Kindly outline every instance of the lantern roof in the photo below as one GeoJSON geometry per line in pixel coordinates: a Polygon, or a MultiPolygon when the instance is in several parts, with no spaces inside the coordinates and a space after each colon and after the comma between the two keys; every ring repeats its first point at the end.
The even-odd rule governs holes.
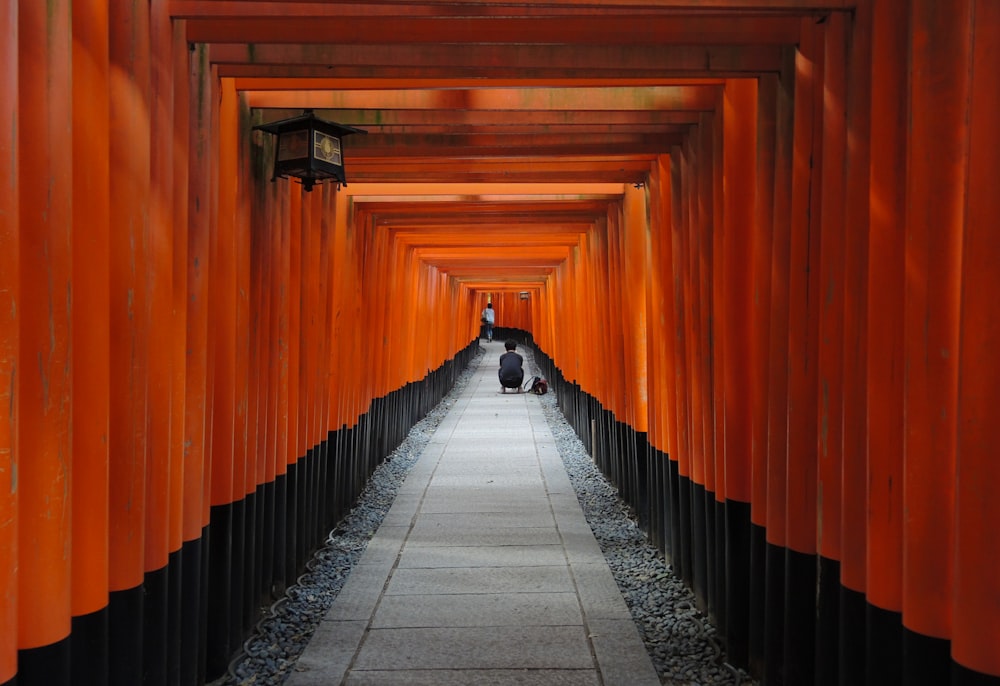
{"type": "Polygon", "coordinates": [[[316,116],[312,109],[305,109],[303,114],[277,121],[253,126],[254,130],[260,130],[277,135],[304,128],[308,125],[324,133],[340,137],[356,133],[367,134],[366,130],[340,124],[322,119],[316,116]]]}

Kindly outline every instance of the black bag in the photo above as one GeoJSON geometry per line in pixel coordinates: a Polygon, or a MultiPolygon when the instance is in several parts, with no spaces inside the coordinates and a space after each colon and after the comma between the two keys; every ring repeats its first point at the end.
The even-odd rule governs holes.
{"type": "Polygon", "coordinates": [[[530,392],[539,395],[547,394],[548,385],[546,380],[536,375],[532,380],[530,392]]]}
{"type": "Polygon", "coordinates": [[[481,318],[481,323],[484,324],[488,324],[488,319],[484,316],[482,317],[481,318]]]}

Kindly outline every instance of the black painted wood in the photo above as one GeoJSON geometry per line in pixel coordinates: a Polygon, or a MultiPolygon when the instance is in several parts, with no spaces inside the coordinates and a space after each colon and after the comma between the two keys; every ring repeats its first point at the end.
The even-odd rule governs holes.
{"type": "Polygon", "coordinates": [[[733,500],[726,500],[723,509],[725,526],[724,530],[725,548],[725,599],[726,617],[724,634],[730,663],[748,666],[749,658],[750,614],[751,592],[750,582],[751,578],[751,535],[750,504],[733,500]]]}
{"type": "Polygon", "coordinates": [[[106,686],[109,678],[108,667],[109,662],[108,629],[108,608],[105,607],[95,612],[73,618],[70,637],[71,683],[75,686],[106,686]]]}
{"type": "Polygon", "coordinates": [[[839,682],[839,626],[840,604],[840,565],[838,561],[820,556],[818,563],[819,568],[816,632],[815,663],[814,681],[817,686],[837,686],[839,682]]]}
{"type": "Polygon", "coordinates": [[[71,653],[70,640],[67,638],[49,645],[18,651],[18,674],[17,681],[20,686],[71,686],[71,653]]]}
{"type": "Polygon", "coordinates": [[[868,603],[866,607],[866,673],[867,683],[873,686],[902,686],[902,622],[900,613],[888,611],[868,603]]]}
{"type": "MultiPolygon", "coordinates": [[[[133,686],[141,683],[143,674],[143,588],[139,586],[134,588],[116,591],[109,594],[109,642],[108,647],[110,658],[108,683],[112,686],[133,686]]],[[[26,671],[22,670],[23,684],[30,686],[33,682],[28,679],[26,671]]],[[[62,683],[55,680],[51,684],[62,683]]]]}
{"type": "Polygon", "coordinates": [[[809,684],[813,680],[815,669],[815,644],[817,577],[817,563],[815,555],[803,553],[786,548],[785,595],[785,637],[784,641],[785,675],[787,684],[809,684]]]}
{"type": "Polygon", "coordinates": [[[902,681],[909,686],[932,686],[949,683],[951,677],[952,665],[950,654],[950,642],[945,639],[931,637],[914,632],[903,627],[902,643],[903,665],[902,681]]]}
{"type": "Polygon", "coordinates": [[[169,568],[165,566],[160,569],[148,572],[144,576],[143,587],[143,623],[142,627],[143,641],[142,661],[143,677],[143,686],[166,686],[168,636],[169,568]]]}

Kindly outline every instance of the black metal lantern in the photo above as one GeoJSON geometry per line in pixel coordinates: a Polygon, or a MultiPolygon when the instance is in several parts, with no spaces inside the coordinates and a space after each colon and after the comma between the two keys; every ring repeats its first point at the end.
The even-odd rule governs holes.
{"type": "Polygon", "coordinates": [[[341,184],[347,185],[344,168],[341,142],[343,136],[356,133],[367,133],[367,131],[317,118],[311,109],[307,109],[299,116],[252,127],[277,136],[272,181],[278,178],[294,177],[300,179],[305,191],[311,191],[315,184],[329,180],[336,180],[338,189],[341,184]]]}

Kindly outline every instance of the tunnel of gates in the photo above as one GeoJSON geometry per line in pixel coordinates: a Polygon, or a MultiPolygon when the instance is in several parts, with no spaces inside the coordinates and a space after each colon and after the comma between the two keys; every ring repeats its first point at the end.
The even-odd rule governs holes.
{"type": "MultiPolygon", "coordinates": [[[[1000,167],[1000,4],[989,0],[882,0],[803,20],[797,45],[781,50],[782,68],[753,78],[721,79],[681,141],[650,157],[642,183],[601,184],[573,197],[528,202],[518,193],[501,216],[545,215],[557,229],[537,251],[554,264],[535,284],[505,284],[491,257],[464,245],[455,248],[488,277],[476,284],[439,260],[439,244],[486,225],[482,203],[410,203],[371,191],[270,183],[271,144],[251,131],[263,115],[168,14],[167,3],[112,3],[103,16],[75,2],[0,2],[0,269],[0,684],[197,684],[220,675],[264,604],[290,584],[312,550],[350,507],[372,470],[445,392],[475,353],[479,312],[489,298],[503,334],[529,341],[564,413],[646,531],[718,624],[731,658],[770,684],[1000,684],[1000,467],[993,433],[1000,417],[1000,299],[996,298],[1000,167]],[[412,218],[434,211],[433,230],[412,218]]],[[[534,228],[510,229],[514,245],[536,239],[534,228]]]]}

